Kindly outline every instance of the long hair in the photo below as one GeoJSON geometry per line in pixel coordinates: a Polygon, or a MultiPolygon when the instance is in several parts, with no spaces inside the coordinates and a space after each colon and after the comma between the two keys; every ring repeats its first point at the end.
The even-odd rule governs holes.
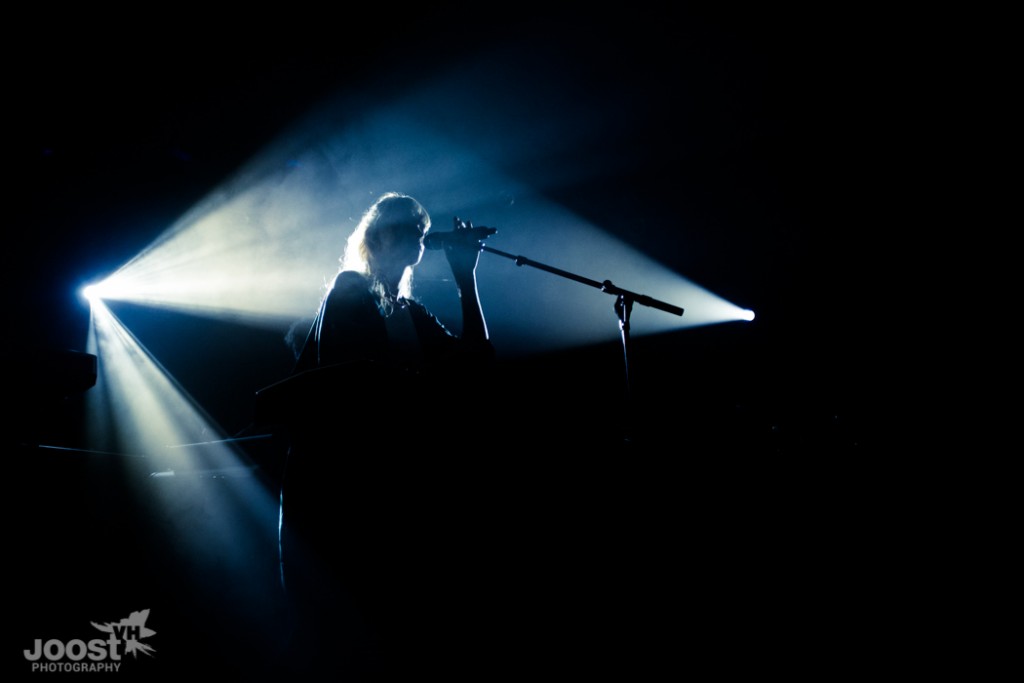
{"type": "Polygon", "coordinates": [[[399,292],[388,292],[375,267],[375,258],[374,247],[378,242],[376,234],[380,229],[396,224],[407,223],[417,223],[424,234],[430,228],[431,222],[429,214],[419,202],[410,196],[396,192],[388,192],[378,198],[365,213],[354,231],[348,238],[346,248],[340,260],[342,270],[355,271],[368,276],[374,293],[383,301],[395,296],[409,299],[412,295],[412,267],[406,267],[399,284],[399,292]]]}

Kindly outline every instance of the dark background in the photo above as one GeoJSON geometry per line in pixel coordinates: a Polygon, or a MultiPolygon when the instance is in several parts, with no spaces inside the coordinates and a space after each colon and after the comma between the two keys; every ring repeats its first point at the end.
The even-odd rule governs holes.
{"type": "MultiPolygon", "coordinates": [[[[177,16],[105,24],[97,17],[57,25],[44,17],[21,27],[35,38],[31,46],[8,50],[8,201],[14,208],[7,231],[8,353],[22,405],[8,433],[25,514],[18,520],[23,589],[34,598],[18,636],[45,638],[50,625],[74,635],[78,621],[118,619],[126,596],[159,584],[172,594],[153,599],[169,641],[186,629],[202,635],[160,665],[181,672],[201,650],[225,671],[246,659],[246,638],[219,650],[194,615],[166,550],[143,523],[122,521],[113,511],[134,497],[110,488],[93,456],[44,453],[32,447],[37,436],[58,441],[70,432],[75,392],[42,383],[63,368],[52,353],[80,349],[87,320],[73,294],[83,279],[123,263],[312,106],[337,91],[373,83],[397,91],[497,40],[557,47],[562,60],[550,66],[579,74],[579,91],[638,92],[633,121],[580,163],[613,169],[627,155],[628,170],[552,190],[550,199],[603,226],[624,225],[622,238],[729,300],[757,311],[755,322],[680,331],[634,342],[638,403],[630,431],[637,444],[619,446],[620,406],[602,397],[621,350],[615,344],[511,362],[505,368],[510,406],[533,406],[513,434],[492,435],[491,452],[520,463],[516,483],[547,482],[528,528],[555,568],[531,592],[532,617],[511,617],[504,631],[543,633],[544,648],[517,647],[517,666],[543,671],[540,649],[563,671],[634,670],[660,662],[686,672],[692,666],[743,666],[753,659],[779,669],[808,665],[807,652],[845,652],[856,633],[831,636],[871,599],[857,528],[868,512],[855,492],[876,465],[888,395],[879,379],[878,326],[870,321],[883,275],[874,253],[894,229],[887,205],[902,152],[893,142],[903,96],[898,27],[893,17],[769,10],[643,12],[474,7],[455,10],[388,11],[361,19],[312,15],[211,22],[177,16]],[[119,538],[136,538],[143,568],[125,583],[110,576],[130,554],[119,538]],[[609,440],[594,438],[594,425],[608,425],[609,440]],[[75,532],[96,530],[96,546],[75,532]]],[[[231,623],[234,597],[213,608],[217,624],[231,623]]],[[[274,380],[275,370],[237,380],[258,388],[274,380]]],[[[215,387],[199,401],[216,412],[215,387]]],[[[508,169],[529,183],[531,168],[508,169]]]]}

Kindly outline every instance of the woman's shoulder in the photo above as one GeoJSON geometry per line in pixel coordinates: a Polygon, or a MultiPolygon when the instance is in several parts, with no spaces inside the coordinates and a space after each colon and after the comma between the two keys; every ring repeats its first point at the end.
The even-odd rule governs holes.
{"type": "Polygon", "coordinates": [[[365,274],[349,270],[343,270],[337,274],[332,285],[332,289],[351,290],[359,289],[366,290],[370,288],[370,280],[365,274]]]}
{"type": "Polygon", "coordinates": [[[369,279],[366,275],[352,271],[341,271],[336,276],[326,296],[326,305],[330,307],[363,305],[372,300],[371,287],[369,279]]]}
{"type": "Polygon", "coordinates": [[[341,271],[336,276],[332,285],[329,293],[332,298],[356,298],[371,297],[372,284],[370,278],[365,274],[354,271],[341,271]]]}

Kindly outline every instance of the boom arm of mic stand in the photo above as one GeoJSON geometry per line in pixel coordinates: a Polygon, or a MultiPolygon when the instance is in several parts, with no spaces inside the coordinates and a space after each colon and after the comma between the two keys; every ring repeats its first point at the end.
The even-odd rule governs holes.
{"type": "Polygon", "coordinates": [[[667,312],[681,317],[684,312],[683,308],[617,287],[608,280],[601,282],[587,278],[537,262],[522,256],[518,256],[485,246],[481,246],[482,251],[498,255],[513,260],[517,266],[529,266],[579,282],[633,302],[667,312]]]}

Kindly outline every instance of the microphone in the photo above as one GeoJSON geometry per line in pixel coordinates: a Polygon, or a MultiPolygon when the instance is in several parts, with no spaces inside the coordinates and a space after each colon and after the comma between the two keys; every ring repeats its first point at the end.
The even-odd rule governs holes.
{"type": "Polygon", "coordinates": [[[428,232],[423,239],[424,247],[429,250],[435,250],[442,249],[448,244],[467,246],[481,241],[497,232],[496,228],[484,227],[470,227],[448,232],[428,232]]]}

